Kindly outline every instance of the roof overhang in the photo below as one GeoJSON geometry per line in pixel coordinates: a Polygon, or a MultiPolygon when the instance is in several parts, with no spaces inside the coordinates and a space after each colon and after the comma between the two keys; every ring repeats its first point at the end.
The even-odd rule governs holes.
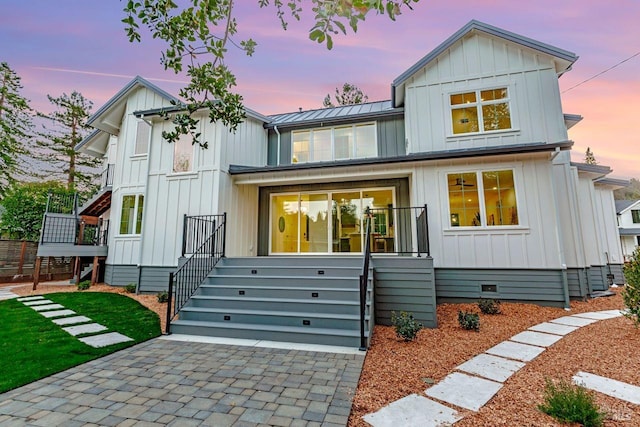
{"type": "Polygon", "coordinates": [[[404,104],[404,85],[414,74],[434,60],[449,49],[456,43],[463,38],[472,33],[482,33],[511,42],[550,56],[555,59],[556,68],[556,72],[560,75],[569,70],[573,63],[579,58],[576,54],[505,30],[476,20],[472,20],[429,53],[404,72],[393,81],[391,86],[392,106],[399,106],[404,104]]]}
{"type": "Polygon", "coordinates": [[[576,168],[578,172],[579,176],[588,178],[594,180],[598,180],[603,178],[607,175],[612,172],[611,168],[607,166],[603,166],[576,162],[571,162],[571,166],[576,168]]]}
{"type": "Polygon", "coordinates": [[[570,129],[584,119],[581,115],[571,114],[564,114],[564,120],[566,128],[568,131],[570,129]]]}
{"type": "MultiPolygon", "coordinates": [[[[179,113],[187,111],[187,106],[183,103],[179,103],[179,104],[167,107],[144,110],[134,111],[133,115],[139,118],[157,118],[165,114],[179,113]]],[[[268,117],[244,106],[244,111],[246,116],[261,122],[266,123],[272,121],[268,117]]],[[[208,111],[205,107],[196,111],[199,113],[205,113],[208,111]]]]}
{"type": "Polygon", "coordinates": [[[605,178],[607,177],[595,180],[594,183],[596,185],[609,187],[611,190],[615,190],[627,187],[631,182],[628,180],[612,178],[605,178]]]}
{"type": "Polygon", "coordinates": [[[108,146],[110,134],[100,130],[95,130],[74,147],[75,151],[87,154],[96,157],[102,157],[106,153],[108,146]]]}

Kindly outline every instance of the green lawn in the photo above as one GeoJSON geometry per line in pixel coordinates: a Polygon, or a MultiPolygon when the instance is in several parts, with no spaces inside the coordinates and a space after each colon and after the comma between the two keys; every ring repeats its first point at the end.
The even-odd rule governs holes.
{"type": "Polygon", "coordinates": [[[109,332],[119,332],[135,340],[102,348],[95,348],[88,346],[66,332],[59,326],[30,308],[15,300],[0,301],[0,393],[12,389],[96,358],[100,357],[160,335],[160,323],[157,314],[146,308],[134,300],[123,295],[108,293],[76,293],[57,293],[44,295],[46,298],[96,322],[107,327],[109,332]]]}

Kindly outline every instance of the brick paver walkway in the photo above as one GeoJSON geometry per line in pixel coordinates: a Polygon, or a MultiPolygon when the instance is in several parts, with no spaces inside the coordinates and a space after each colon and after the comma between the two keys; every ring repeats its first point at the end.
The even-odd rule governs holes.
{"type": "Polygon", "coordinates": [[[0,425],[81,426],[90,425],[157,426],[164,425],[187,426],[197,425],[222,426],[346,426],[365,354],[343,354],[199,343],[190,343],[155,339],[87,363],[0,395],[0,425]]]}

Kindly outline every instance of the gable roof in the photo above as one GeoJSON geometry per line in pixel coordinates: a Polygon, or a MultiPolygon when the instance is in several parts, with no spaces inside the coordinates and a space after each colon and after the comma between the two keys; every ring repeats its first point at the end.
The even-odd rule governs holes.
{"type": "Polygon", "coordinates": [[[418,71],[450,48],[470,32],[477,31],[512,42],[554,57],[561,61],[561,69],[557,71],[561,74],[569,69],[578,58],[576,54],[511,32],[476,20],[472,20],[464,26],[395,79],[391,86],[392,102],[394,106],[400,105],[396,101],[396,93],[402,89],[405,82],[418,71]]]}
{"type": "Polygon", "coordinates": [[[640,204],[640,200],[616,200],[615,203],[616,213],[619,215],[630,209],[636,205],[640,204]]]}

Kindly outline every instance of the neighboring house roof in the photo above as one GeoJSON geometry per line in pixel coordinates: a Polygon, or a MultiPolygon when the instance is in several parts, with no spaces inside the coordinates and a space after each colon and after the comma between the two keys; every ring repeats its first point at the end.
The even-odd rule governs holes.
{"type": "Polygon", "coordinates": [[[557,71],[561,74],[569,69],[578,58],[577,54],[516,34],[505,30],[476,20],[472,20],[429,53],[395,79],[391,85],[393,106],[397,106],[396,99],[396,94],[402,92],[404,83],[418,71],[450,48],[467,34],[473,31],[477,31],[515,43],[559,59],[556,68],[560,67],[557,71]]]}
{"type": "Polygon", "coordinates": [[[233,175],[298,170],[364,165],[386,164],[459,158],[478,157],[512,154],[519,154],[570,149],[573,144],[572,140],[556,143],[539,143],[521,144],[493,147],[485,147],[417,153],[394,157],[377,157],[324,162],[297,163],[284,165],[259,167],[236,165],[229,165],[229,173],[233,175]]]}
{"type": "Polygon", "coordinates": [[[615,203],[616,213],[619,215],[623,213],[628,210],[629,210],[637,205],[640,206],[640,200],[616,200],[615,203]]]}
{"type": "Polygon", "coordinates": [[[633,236],[640,235],[640,228],[620,228],[619,230],[619,234],[622,236],[633,236]]]}
{"type": "Polygon", "coordinates": [[[393,108],[389,99],[384,101],[380,101],[318,109],[310,110],[302,110],[294,112],[272,115],[269,116],[270,120],[266,127],[271,128],[276,126],[281,127],[289,127],[304,126],[308,127],[349,122],[356,120],[371,120],[389,116],[402,115],[405,108],[393,108]]]}
{"type": "MultiPolygon", "coordinates": [[[[157,108],[145,110],[134,111],[134,115],[139,118],[144,117],[156,116],[162,113],[170,113],[181,112],[186,111],[186,105],[181,103],[182,104],[167,107],[157,108]]],[[[256,111],[246,107],[244,109],[246,115],[264,123],[270,122],[270,118],[257,112],[256,111]]],[[[206,111],[203,109],[199,111],[206,111]]]]}

